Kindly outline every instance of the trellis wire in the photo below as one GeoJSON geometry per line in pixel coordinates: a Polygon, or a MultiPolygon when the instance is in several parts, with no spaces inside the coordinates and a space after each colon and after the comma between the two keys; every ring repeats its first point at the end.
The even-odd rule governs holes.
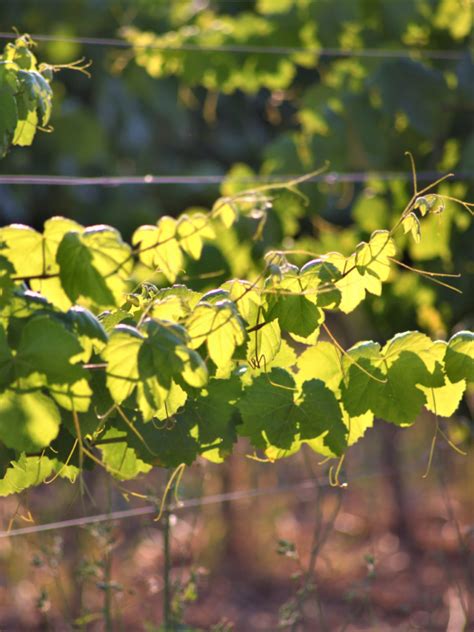
{"type": "MultiPolygon", "coordinates": [[[[189,44],[183,43],[174,46],[167,44],[160,45],[156,44],[148,45],[133,44],[124,39],[118,38],[92,37],[74,37],[40,34],[32,34],[31,38],[36,41],[83,44],[84,45],[112,47],[175,52],[183,51],[194,52],[215,52],[273,55],[311,54],[329,57],[345,57],[410,59],[417,56],[435,60],[460,60],[466,55],[468,51],[457,51],[429,49],[411,49],[406,50],[400,49],[348,49],[327,47],[313,48],[282,46],[229,45],[213,46],[202,46],[198,44],[189,44]]],[[[15,39],[18,35],[0,31],[0,39],[15,39]]]]}
{"type": "MultiPolygon", "coordinates": [[[[276,183],[281,184],[296,179],[302,175],[287,174],[279,175],[259,175],[243,178],[235,178],[230,175],[153,175],[97,176],[92,177],[74,176],[66,176],[30,175],[0,175],[0,185],[65,186],[106,186],[111,187],[141,185],[205,185],[220,184],[225,182],[250,185],[262,183],[276,183]]],[[[412,174],[408,172],[372,172],[331,172],[310,177],[302,184],[310,182],[319,182],[328,184],[345,183],[363,183],[371,180],[394,181],[398,180],[407,181],[411,180],[412,174]]],[[[439,178],[442,174],[437,171],[422,171],[417,174],[418,181],[433,181],[439,178]]],[[[460,172],[453,177],[457,180],[474,180],[474,172],[460,172]]]]}
{"type": "MultiPolygon", "coordinates": [[[[147,506],[84,517],[15,529],[8,531],[0,531],[0,538],[10,537],[66,528],[84,526],[90,524],[94,524],[106,521],[117,520],[158,513],[158,507],[154,505],[147,506]]],[[[271,495],[293,491],[309,489],[329,485],[329,483],[317,483],[311,480],[306,480],[296,484],[269,488],[243,490],[207,496],[200,498],[192,498],[170,505],[170,510],[174,512],[191,508],[210,505],[239,500],[265,495],[271,495]]]]}
{"type": "MultiPolygon", "coordinates": [[[[174,513],[188,509],[247,499],[262,496],[267,496],[299,491],[308,491],[331,487],[329,481],[322,482],[312,479],[307,479],[295,484],[289,485],[282,485],[269,488],[256,488],[248,490],[242,490],[206,496],[199,498],[190,498],[170,505],[170,510],[174,513]]],[[[0,531],[0,538],[14,537],[67,528],[88,526],[87,525],[154,514],[158,514],[159,509],[156,504],[136,508],[105,513],[19,528],[15,529],[0,531]]],[[[350,476],[349,482],[357,481],[390,476],[383,472],[375,471],[371,473],[350,476]]]]}

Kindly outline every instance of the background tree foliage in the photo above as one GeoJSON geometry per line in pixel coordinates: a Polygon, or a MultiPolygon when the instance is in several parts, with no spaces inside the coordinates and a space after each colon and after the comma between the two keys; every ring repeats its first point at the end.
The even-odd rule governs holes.
{"type": "MultiPolygon", "coordinates": [[[[251,244],[235,263],[228,255],[233,247],[206,250],[205,263],[211,256],[226,270],[239,275],[252,268],[268,244],[286,238],[286,243],[326,251],[336,248],[348,254],[371,231],[390,222],[407,197],[410,184],[403,180],[377,178],[377,172],[407,171],[406,149],[414,153],[419,171],[454,170],[459,176],[443,186],[443,193],[470,198],[474,165],[472,5],[468,0],[308,0],[199,2],[180,0],[176,3],[78,0],[74,3],[49,2],[40,10],[31,0],[25,0],[20,17],[13,3],[2,3],[3,23],[28,32],[45,33],[58,39],[38,45],[45,62],[62,63],[84,55],[95,62],[92,80],[67,72],[56,78],[56,106],[51,123],[56,133],[40,136],[34,151],[12,153],[4,162],[4,172],[82,175],[159,174],[230,174],[250,185],[252,174],[297,174],[311,171],[329,160],[329,171],[366,173],[366,183],[339,182],[305,185],[308,207],[291,194],[279,195],[258,244],[251,244]],[[123,37],[134,46],[132,50],[60,41],[70,36],[123,37]]],[[[138,224],[154,220],[158,213],[175,214],[190,206],[208,206],[217,197],[216,185],[170,186],[159,187],[2,189],[3,221],[13,218],[40,225],[54,210],[85,223],[95,221],[95,208],[101,208],[101,220],[119,226],[128,236],[138,224]]],[[[469,291],[457,296],[434,289],[418,278],[398,272],[385,298],[370,302],[370,325],[381,338],[393,331],[393,310],[406,329],[416,325],[436,335],[471,317],[472,304],[469,291]]],[[[472,232],[466,214],[448,205],[442,224],[434,217],[426,224],[423,242],[406,245],[405,256],[421,268],[462,272],[461,286],[466,290],[472,280],[472,232]]],[[[236,228],[235,240],[247,240],[254,229],[244,224],[236,228]]],[[[224,192],[236,191],[241,184],[228,184],[224,192]]]]}

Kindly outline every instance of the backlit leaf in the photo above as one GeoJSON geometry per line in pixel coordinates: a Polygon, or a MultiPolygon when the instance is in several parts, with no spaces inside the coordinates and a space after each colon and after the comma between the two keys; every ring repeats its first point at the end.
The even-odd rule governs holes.
{"type": "Polygon", "coordinates": [[[0,440],[7,446],[17,451],[34,452],[49,445],[58,434],[60,422],[60,414],[54,402],[41,392],[21,393],[16,393],[12,391],[7,391],[0,395],[0,440]]]}

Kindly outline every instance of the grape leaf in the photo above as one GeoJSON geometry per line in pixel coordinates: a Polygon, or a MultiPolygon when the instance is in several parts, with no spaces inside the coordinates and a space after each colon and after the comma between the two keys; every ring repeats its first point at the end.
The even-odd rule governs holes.
{"type": "Polygon", "coordinates": [[[454,382],[464,379],[468,382],[474,382],[474,333],[467,331],[460,331],[453,336],[449,341],[445,359],[446,372],[449,379],[454,382]]]}
{"type": "Polygon", "coordinates": [[[346,313],[351,312],[365,297],[366,291],[379,296],[381,292],[382,283],[387,280],[390,273],[391,259],[396,252],[394,243],[388,231],[374,231],[368,243],[362,242],[351,256],[347,258],[338,253],[329,253],[326,257],[326,261],[332,264],[340,271],[341,277],[335,284],[341,293],[340,310],[346,313]]]}
{"type": "Polygon", "coordinates": [[[23,453],[16,461],[12,461],[4,475],[0,480],[0,496],[5,496],[18,493],[32,486],[38,485],[44,481],[53,471],[54,465],[52,461],[46,457],[32,456],[28,457],[23,453]]]}
{"type": "Polygon", "coordinates": [[[262,327],[253,331],[248,334],[247,352],[246,356],[249,361],[265,370],[271,366],[272,362],[276,357],[281,348],[282,343],[281,330],[277,320],[264,323],[262,327]]]}
{"type": "Polygon", "coordinates": [[[108,343],[102,354],[107,363],[107,385],[114,400],[119,404],[129,397],[137,387],[137,403],[147,421],[161,411],[172,388],[173,380],[181,379],[192,387],[201,387],[207,382],[207,370],[205,364],[197,353],[186,346],[187,341],[183,327],[163,321],[146,320],[141,331],[125,325],[119,325],[111,335],[108,343]]]}
{"type": "Polygon", "coordinates": [[[192,421],[183,416],[179,416],[173,423],[167,423],[160,426],[154,423],[145,423],[131,412],[129,415],[136,431],[132,432],[127,426],[126,433],[126,444],[134,450],[139,458],[146,463],[169,468],[176,467],[183,463],[191,465],[200,452],[200,445],[192,435],[192,421]]]}
{"type": "MultiPolygon", "coordinates": [[[[282,330],[301,336],[305,338],[314,332],[322,322],[324,317],[323,311],[316,304],[316,293],[308,293],[307,286],[300,277],[298,270],[290,268],[289,270],[282,269],[281,274],[272,276],[267,284],[266,302],[267,306],[265,312],[266,320],[271,321],[277,319],[282,330]]],[[[309,279],[308,275],[305,280],[309,279]]]]}
{"type": "Polygon", "coordinates": [[[114,401],[119,404],[128,398],[132,393],[136,387],[139,379],[138,364],[138,355],[143,339],[142,334],[134,328],[127,325],[119,325],[113,331],[105,348],[102,352],[102,357],[107,363],[106,375],[107,387],[114,401]]]}
{"type": "Polygon", "coordinates": [[[451,417],[458,408],[466,387],[466,382],[463,380],[453,383],[446,377],[445,385],[438,387],[419,387],[425,395],[426,399],[425,407],[434,414],[445,417],[451,417]]]}
{"type": "Polygon", "coordinates": [[[92,304],[105,307],[114,306],[123,299],[126,286],[133,264],[129,247],[124,243],[116,230],[107,226],[95,226],[87,229],[81,234],[77,232],[66,233],[59,245],[56,258],[59,265],[62,286],[68,297],[75,303],[79,298],[89,300],[92,304]]]}
{"type": "Polygon", "coordinates": [[[40,392],[18,393],[7,391],[0,395],[0,439],[7,446],[18,451],[32,452],[48,446],[58,433],[60,422],[60,414],[54,402],[48,397],[40,392]]]}
{"type": "Polygon", "coordinates": [[[8,345],[5,330],[0,325],[0,390],[4,390],[14,379],[13,366],[13,357],[10,349],[8,345]]]}
{"type": "Polygon", "coordinates": [[[49,384],[49,393],[60,406],[68,410],[82,413],[88,411],[90,405],[93,392],[87,380],[83,378],[71,383],[49,384]]]}
{"type": "Polygon", "coordinates": [[[186,324],[190,340],[190,346],[196,349],[206,341],[210,357],[218,368],[228,364],[237,346],[243,343],[245,338],[245,329],[242,321],[233,303],[227,300],[221,300],[213,304],[206,302],[199,302],[189,317],[186,324]]]}
{"type": "Polygon", "coordinates": [[[4,66],[0,66],[0,157],[5,156],[12,141],[14,132],[17,122],[18,114],[14,92],[7,82],[5,75],[7,71],[4,66]]]}
{"type": "Polygon", "coordinates": [[[139,258],[146,266],[159,269],[172,284],[183,267],[183,258],[182,251],[176,238],[177,234],[177,222],[173,217],[163,216],[158,221],[156,226],[148,225],[142,226],[136,230],[132,238],[132,244],[139,249],[139,258]]]}
{"type": "Polygon", "coordinates": [[[283,369],[275,368],[270,373],[261,375],[254,379],[251,385],[245,388],[238,405],[243,422],[238,428],[238,434],[249,437],[253,445],[257,448],[265,449],[269,444],[280,448],[289,448],[293,442],[297,433],[296,420],[293,413],[295,384],[291,375],[283,369]]]}
{"type": "Polygon", "coordinates": [[[190,256],[195,259],[199,259],[201,255],[204,239],[212,239],[216,236],[208,217],[202,213],[195,213],[191,215],[185,214],[181,215],[177,223],[176,231],[180,246],[190,256]]]}
{"type": "Polygon", "coordinates": [[[94,352],[100,352],[104,347],[108,339],[107,335],[100,321],[90,311],[83,307],[78,306],[74,306],[65,314],[65,322],[70,325],[71,329],[77,337],[84,351],[75,357],[84,362],[88,362],[94,352]]]}
{"type": "MultiPolygon", "coordinates": [[[[240,396],[242,387],[239,378],[234,375],[228,380],[211,379],[205,389],[201,391],[197,397],[189,399],[183,414],[191,419],[197,427],[197,438],[201,446],[206,447],[218,442],[218,455],[224,455],[229,453],[236,438],[236,432],[233,418],[236,411],[236,405],[240,396]]],[[[205,450],[202,456],[206,456],[205,450]]]]}
{"type": "Polygon", "coordinates": [[[298,399],[296,408],[293,412],[299,424],[299,435],[302,440],[315,438],[325,433],[324,444],[336,454],[341,454],[347,445],[347,429],[343,422],[341,408],[334,393],[319,379],[313,379],[303,383],[301,395],[298,399]]]}
{"type": "Polygon", "coordinates": [[[84,351],[75,336],[70,332],[57,320],[48,314],[40,314],[30,319],[23,328],[14,363],[18,377],[26,377],[35,372],[42,374],[49,383],[63,384],[75,382],[84,377],[84,370],[71,361],[84,351]]]}
{"type": "Polygon", "coordinates": [[[107,470],[116,478],[120,480],[128,480],[136,478],[140,473],[146,473],[151,470],[151,464],[146,463],[139,458],[133,448],[129,447],[126,440],[127,436],[127,432],[118,429],[114,427],[110,427],[100,438],[104,443],[98,443],[102,454],[102,460],[107,470]],[[124,442],[117,442],[105,443],[107,441],[124,438],[124,442]]]}
{"type": "Polygon", "coordinates": [[[323,381],[328,388],[338,395],[341,381],[343,377],[341,352],[333,344],[323,341],[319,341],[314,347],[308,348],[299,356],[296,364],[298,372],[295,378],[298,386],[311,379],[318,379],[323,381]]]}

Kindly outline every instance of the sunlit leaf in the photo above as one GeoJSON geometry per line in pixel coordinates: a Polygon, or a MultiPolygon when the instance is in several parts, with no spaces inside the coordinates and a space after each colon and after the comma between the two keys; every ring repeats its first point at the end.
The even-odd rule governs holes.
{"type": "Polygon", "coordinates": [[[449,341],[445,359],[446,371],[448,378],[454,382],[464,379],[469,382],[474,382],[474,333],[469,331],[460,331],[453,336],[449,341]]]}
{"type": "Polygon", "coordinates": [[[33,452],[48,446],[58,433],[60,424],[60,414],[54,402],[48,397],[40,392],[22,393],[16,393],[12,391],[7,391],[0,395],[0,439],[7,446],[18,451],[33,452]]]}
{"type": "Polygon", "coordinates": [[[177,240],[177,223],[175,219],[167,216],[162,216],[158,221],[156,226],[147,225],[139,228],[134,234],[132,238],[133,245],[137,247],[139,251],[139,258],[147,267],[159,269],[172,284],[183,268],[183,258],[182,251],[177,240]]]}
{"type": "Polygon", "coordinates": [[[231,301],[223,300],[213,304],[203,302],[198,304],[187,321],[187,329],[190,339],[191,348],[198,348],[206,341],[210,357],[218,367],[226,365],[232,357],[236,347],[244,342],[245,336],[245,329],[238,313],[231,301]]]}

